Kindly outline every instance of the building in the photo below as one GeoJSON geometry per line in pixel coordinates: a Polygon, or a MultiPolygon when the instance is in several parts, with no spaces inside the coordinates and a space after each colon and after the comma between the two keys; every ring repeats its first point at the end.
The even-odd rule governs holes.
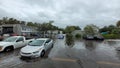
{"type": "Polygon", "coordinates": [[[63,34],[63,31],[57,30],[48,30],[47,33],[50,34],[63,34]]]}
{"type": "Polygon", "coordinates": [[[38,32],[36,27],[26,26],[25,25],[21,25],[21,33],[19,34],[25,34],[29,35],[33,34],[37,34],[38,32]]]}
{"type": "Polygon", "coordinates": [[[36,27],[32,27],[24,25],[18,24],[4,24],[0,26],[0,34],[14,34],[21,35],[25,34],[30,35],[32,33],[37,33],[38,32],[36,27]]]}

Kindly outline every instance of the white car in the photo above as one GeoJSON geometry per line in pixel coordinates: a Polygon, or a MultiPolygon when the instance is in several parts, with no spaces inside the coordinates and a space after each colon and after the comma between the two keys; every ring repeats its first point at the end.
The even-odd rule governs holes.
{"type": "Polygon", "coordinates": [[[25,40],[27,39],[23,36],[12,36],[10,37],[9,37],[0,42],[0,52],[3,51],[9,51],[13,50],[17,48],[19,48],[26,45],[30,42],[34,40],[34,39],[25,40]]]}
{"type": "Polygon", "coordinates": [[[48,49],[53,47],[53,40],[52,40],[48,38],[39,38],[31,42],[26,46],[21,49],[20,53],[21,57],[42,57],[46,54],[45,53],[48,49]]]}

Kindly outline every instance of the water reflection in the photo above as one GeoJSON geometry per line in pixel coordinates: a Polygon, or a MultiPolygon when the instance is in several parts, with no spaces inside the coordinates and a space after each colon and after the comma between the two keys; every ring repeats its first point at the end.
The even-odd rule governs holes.
{"type": "Polygon", "coordinates": [[[120,60],[120,51],[116,51],[117,55],[116,53],[116,57],[120,60]]]}
{"type": "Polygon", "coordinates": [[[74,46],[74,39],[72,34],[68,33],[69,34],[66,34],[65,44],[71,48],[74,46]]]}
{"type": "Polygon", "coordinates": [[[107,44],[111,46],[118,44],[115,42],[117,41],[107,41],[107,44]]]}
{"type": "Polygon", "coordinates": [[[84,41],[85,48],[89,50],[90,51],[94,50],[96,47],[96,45],[94,41],[84,41]]]}
{"type": "Polygon", "coordinates": [[[0,58],[3,57],[7,57],[14,56],[18,56],[19,54],[19,49],[16,50],[7,52],[0,52],[0,58]]]}
{"type": "Polygon", "coordinates": [[[48,55],[45,55],[45,56],[41,58],[42,57],[32,57],[34,58],[28,57],[20,57],[21,60],[25,62],[36,62],[41,60],[42,59],[47,59],[48,57],[48,55]]]}

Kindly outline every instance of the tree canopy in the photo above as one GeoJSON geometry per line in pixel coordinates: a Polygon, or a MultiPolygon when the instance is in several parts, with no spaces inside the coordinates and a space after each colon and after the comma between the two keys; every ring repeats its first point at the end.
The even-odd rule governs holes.
{"type": "Polygon", "coordinates": [[[88,25],[84,28],[85,34],[92,35],[96,34],[97,32],[98,34],[98,30],[99,28],[98,27],[92,24],[88,25]]]}
{"type": "Polygon", "coordinates": [[[13,18],[3,17],[4,18],[0,19],[0,25],[5,24],[21,24],[29,26],[36,27],[38,28],[38,31],[42,31],[51,30],[61,30],[63,29],[56,27],[58,26],[53,25],[54,21],[45,22],[43,23],[31,22],[21,21],[13,18]]]}
{"type": "Polygon", "coordinates": [[[112,30],[116,29],[116,26],[112,25],[108,25],[110,26],[105,26],[98,31],[103,32],[107,32],[112,33],[112,30]]]}
{"type": "Polygon", "coordinates": [[[117,27],[120,27],[120,19],[116,24],[117,27]]]}
{"type": "Polygon", "coordinates": [[[67,33],[70,33],[75,30],[80,30],[82,29],[78,26],[67,26],[65,29],[66,34],[67,33]]]}

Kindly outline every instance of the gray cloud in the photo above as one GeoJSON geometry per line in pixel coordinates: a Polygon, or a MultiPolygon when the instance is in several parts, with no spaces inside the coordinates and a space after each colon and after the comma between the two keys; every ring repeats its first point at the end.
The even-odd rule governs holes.
{"type": "Polygon", "coordinates": [[[120,0],[87,0],[8,0],[0,0],[0,18],[4,17],[5,16],[12,17],[27,21],[39,22],[50,21],[48,20],[53,20],[55,21],[54,25],[56,25],[60,27],[64,27],[68,25],[78,25],[83,28],[85,25],[90,24],[94,24],[101,27],[105,25],[116,24],[116,20],[117,22],[120,18],[119,13],[120,15],[120,8],[119,6],[120,0]]]}

